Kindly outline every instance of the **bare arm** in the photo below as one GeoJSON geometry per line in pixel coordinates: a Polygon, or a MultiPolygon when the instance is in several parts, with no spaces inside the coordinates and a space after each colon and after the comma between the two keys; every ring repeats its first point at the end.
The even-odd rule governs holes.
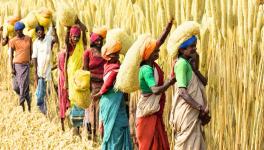
{"type": "Polygon", "coordinates": [[[77,24],[79,25],[82,31],[83,38],[82,36],[83,43],[85,48],[87,47],[87,35],[86,37],[87,28],[84,23],[81,22],[79,18],[77,18],[76,23],[77,24]]]}
{"type": "Polygon", "coordinates": [[[67,31],[65,40],[66,46],[66,54],[64,64],[64,71],[65,79],[64,88],[67,89],[68,87],[68,81],[67,66],[69,54],[69,48],[70,44],[69,40],[70,32],[70,27],[67,27],[67,31]]]}
{"type": "Polygon", "coordinates": [[[180,96],[184,99],[186,103],[190,105],[191,107],[200,111],[204,112],[206,106],[203,106],[198,103],[190,96],[185,88],[181,88],[179,89],[180,91],[180,96]]]}
{"type": "Polygon", "coordinates": [[[32,62],[33,60],[34,70],[35,68],[34,72],[34,76],[35,82],[37,84],[38,83],[38,79],[37,68],[38,70],[37,65],[37,58],[33,58],[32,62]]]}
{"type": "Polygon", "coordinates": [[[10,66],[12,71],[12,74],[15,75],[15,69],[13,64],[13,60],[14,50],[13,48],[10,48],[11,50],[10,62],[10,66]]]}
{"type": "Polygon", "coordinates": [[[151,89],[154,95],[155,94],[157,95],[163,93],[164,92],[172,85],[176,82],[176,79],[174,78],[172,78],[168,80],[161,86],[155,86],[151,87],[151,89]]]}
{"type": "Polygon", "coordinates": [[[52,46],[53,48],[53,44],[58,43],[58,37],[57,32],[55,27],[54,26],[52,27],[54,32],[53,37],[54,37],[52,41],[52,46]]]}
{"type": "Polygon", "coordinates": [[[174,19],[172,18],[170,22],[168,23],[161,36],[157,41],[157,45],[156,48],[159,48],[165,41],[165,40],[167,37],[171,29],[173,22],[174,19]]]}
{"type": "Polygon", "coordinates": [[[199,70],[199,62],[200,58],[198,53],[195,53],[192,57],[192,59],[190,63],[194,72],[197,76],[204,86],[206,86],[208,81],[206,77],[202,75],[200,71],[199,70]]]}
{"type": "Polygon", "coordinates": [[[86,52],[84,52],[83,59],[83,64],[84,62],[83,66],[83,70],[85,70],[89,71],[89,66],[88,68],[89,64],[89,60],[86,55],[86,52]]]}
{"type": "Polygon", "coordinates": [[[2,40],[2,46],[3,46],[7,45],[9,40],[8,35],[7,37],[3,37],[2,40]]]}

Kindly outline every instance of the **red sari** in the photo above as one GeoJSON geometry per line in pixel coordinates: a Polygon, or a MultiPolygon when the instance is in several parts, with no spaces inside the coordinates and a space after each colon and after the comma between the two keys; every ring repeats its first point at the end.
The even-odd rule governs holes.
{"type": "Polygon", "coordinates": [[[58,89],[59,101],[60,117],[61,118],[65,118],[65,114],[67,110],[70,106],[70,102],[68,98],[68,93],[67,89],[64,89],[65,79],[64,69],[64,65],[66,53],[63,51],[58,54],[58,66],[59,76],[58,89]]]}
{"type": "MultiPolygon", "coordinates": [[[[165,130],[165,127],[162,116],[163,116],[163,112],[166,98],[165,93],[163,93],[160,100],[159,105],[160,103],[160,110],[152,115],[151,115],[144,117],[137,118],[136,123],[136,134],[139,146],[139,150],[169,150],[169,144],[167,134],[165,130]]],[[[163,85],[164,81],[164,74],[160,67],[159,68],[158,64],[154,63],[154,67],[157,69],[159,76],[158,86],[159,86],[163,85]]]]}
{"type": "MultiPolygon", "coordinates": [[[[85,51],[83,55],[84,62],[88,62],[86,67],[87,67],[91,74],[90,87],[91,93],[94,94],[98,93],[100,90],[104,82],[103,80],[104,66],[104,64],[107,62],[100,56],[95,54],[93,47],[85,51]]],[[[93,101],[90,105],[86,112],[85,122],[89,122],[91,123],[91,127],[95,135],[96,134],[99,123],[99,101],[93,101]]]]}

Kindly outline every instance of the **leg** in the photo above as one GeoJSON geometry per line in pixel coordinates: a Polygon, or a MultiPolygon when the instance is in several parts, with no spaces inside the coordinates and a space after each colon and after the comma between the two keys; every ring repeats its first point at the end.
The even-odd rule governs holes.
{"type": "Polygon", "coordinates": [[[41,79],[38,79],[38,83],[36,95],[37,97],[37,104],[40,110],[43,114],[46,114],[45,98],[46,94],[46,82],[43,78],[39,78],[41,79]]]}
{"type": "Polygon", "coordinates": [[[16,63],[15,68],[17,74],[16,78],[19,86],[20,104],[24,102],[26,100],[27,100],[28,108],[30,112],[31,107],[30,109],[30,104],[29,87],[29,65],[27,64],[23,65],[25,64],[17,64],[16,63]]]}
{"type": "Polygon", "coordinates": [[[13,90],[15,91],[18,96],[20,93],[19,86],[17,80],[16,81],[16,76],[13,76],[12,79],[13,90]]]}
{"type": "Polygon", "coordinates": [[[64,132],[65,131],[64,122],[65,118],[61,118],[61,123],[62,131],[64,132]]]}

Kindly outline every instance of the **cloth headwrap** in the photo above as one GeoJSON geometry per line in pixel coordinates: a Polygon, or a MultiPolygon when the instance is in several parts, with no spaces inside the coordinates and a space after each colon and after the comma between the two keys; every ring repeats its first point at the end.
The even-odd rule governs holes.
{"type": "Polygon", "coordinates": [[[92,43],[93,43],[101,36],[95,33],[92,33],[90,37],[91,44],[92,43]]]}
{"type": "Polygon", "coordinates": [[[99,28],[94,28],[92,33],[90,37],[90,39],[91,43],[95,42],[100,36],[103,38],[105,38],[107,33],[107,29],[105,27],[101,27],[99,28]]]}
{"type": "Polygon", "coordinates": [[[156,46],[156,40],[153,40],[149,42],[149,43],[146,47],[144,51],[143,56],[142,55],[143,60],[147,60],[153,52],[155,50],[156,46]]]}
{"type": "Polygon", "coordinates": [[[109,55],[115,53],[119,52],[122,48],[121,42],[120,41],[112,40],[111,41],[107,41],[106,43],[102,48],[102,57],[106,60],[110,60],[110,59],[109,55]]]}
{"type": "Polygon", "coordinates": [[[181,49],[186,49],[187,47],[191,45],[196,41],[197,41],[197,40],[196,36],[193,35],[192,37],[182,43],[179,47],[181,49]]]}
{"type": "Polygon", "coordinates": [[[70,36],[80,36],[81,34],[81,30],[79,26],[77,25],[73,25],[70,30],[70,36]]]}
{"type": "Polygon", "coordinates": [[[16,22],[14,27],[16,31],[17,30],[23,30],[25,27],[24,23],[20,22],[16,22]]]}
{"type": "Polygon", "coordinates": [[[96,34],[101,36],[101,37],[105,38],[107,33],[107,28],[105,27],[97,27],[99,28],[94,28],[92,32],[96,34]]]}

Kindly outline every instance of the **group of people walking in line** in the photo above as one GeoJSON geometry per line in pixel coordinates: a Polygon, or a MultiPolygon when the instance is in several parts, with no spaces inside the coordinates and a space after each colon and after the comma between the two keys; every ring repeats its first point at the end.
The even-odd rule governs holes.
{"type": "MultiPolygon", "coordinates": [[[[207,84],[207,79],[199,72],[199,56],[196,50],[197,36],[192,30],[200,30],[194,25],[185,27],[184,24],[176,28],[172,34],[182,32],[179,28],[184,28],[185,32],[178,37],[170,37],[168,43],[168,49],[173,52],[174,63],[173,63],[171,76],[165,81],[164,73],[159,65],[155,62],[159,57],[160,48],[165,41],[170,31],[173,24],[173,19],[169,22],[158,40],[153,39],[146,43],[141,52],[142,59],[140,63],[138,75],[139,85],[141,95],[137,107],[132,114],[128,114],[126,103],[129,98],[128,94],[114,88],[117,76],[122,65],[119,59],[119,55],[122,48],[122,43],[118,41],[113,41],[109,43],[103,43],[107,33],[107,29],[103,27],[94,29],[90,36],[90,45],[87,49],[86,27],[78,18],[76,24],[67,28],[65,39],[66,48],[61,50],[58,55],[58,61],[57,66],[59,74],[58,79],[58,97],[62,130],[65,130],[64,123],[68,110],[74,134],[80,134],[80,127],[86,127],[89,135],[94,139],[101,134],[102,140],[101,148],[105,150],[130,150],[136,146],[141,150],[167,150],[171,149],[163,120],[163,114],[166,101],[165,91],[170,87],[174,85],[175,91],[170,112],[170,123],[173,130],[174,138],[174,149],[190,150],[199,149],[206,149],[203,131],[203,125],[207,124],[210,120],[208,105],[205,93],[205,87],[207,84]],[[75,72],[80,69],[85,70],[90,72],[90,95],[91,103],[87,109],[80,108],[69,98],[69,94],[74,86],[73,79],[75,72]],[[145,109],[139,108],[146,102],[156,101],[158,107],[154,109],[146,114],[145,109]],[[129,126],[129,115],[134,116],[136,122],[134,127],[129,126]]],[[[1,43],[4,45],[8,43],[10,54],[10,64],[13,77],[13,89],[19,96],[19,103],[25,112],[25,100],[30,111],[31,109],[31,98],[29,94],[30,74],[30,62],[32,61],[34,65],[34,77],[36,88],[36,99],[38,108],[43,114],[47,114],[47,107],[45,102],[47,90],[47,81],[51,80],[52,56],[53,44],[58,43],[58,39],[54,25],[47,29],[39,25],[36,28],[37,38],[34,42],[29,36],[23,34],[23,30],[26,26],[21,22],[16,22],[14,28],[15,28],[16,36],[9,40],[5,36],[1,43]]]]}

